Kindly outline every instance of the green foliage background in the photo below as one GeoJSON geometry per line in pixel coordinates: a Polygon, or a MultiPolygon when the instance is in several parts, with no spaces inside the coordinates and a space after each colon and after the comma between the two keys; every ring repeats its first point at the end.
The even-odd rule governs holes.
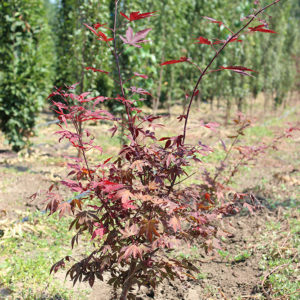
{"type": "MultiPolygon", "coordinates": [[[[113,88],[114,81],[105,75],[86,71],[84,67],[94,67],[109,71],[115,76],[117,75],[113,58],[104,43],[99,41],[84,27],[83,22],[91,25],[98,22],[112,26],[114,14],[114,0],[57,0],[54,4],[48,0],[12,0],[0,2],[1,27],[0,32],[0,128],[15,151],[26,145],[26,139],[34,127],[38,113],[45,103],[46,96],[54,85],[58,86],[80,82],[79,92],[92,91],[96,95],[112,96],[121,92],[113,88]]],[[[124,79],[135,71],[149,76],[149,80],[145,81],[140,78],[135,78],[127,84],[127,88],[133,85],[149,90],[155,97],[146,103],[152,106],[155,114],[160,104],[169,108],[173,103],[180,103],[185,108],[185,94],[190,92],[199,75],[199,71],[188,64],[179,64],[162,68],[158,65],[163,61],[188,56],[201,67],[205,66],[214,53],[210,46],[194,44],[196,37],[203,36],[211,40],[216,38],[227,39],[229,31],[225,28],[205,21],[201,16],[208,16],[224,22],[235,32],[244,23],[239,19],[251,13],[255,1],[221,0],[192,0],[188,1],[180,0],[120,0],[120,11],[128,14],[133,11],[149,12],[156,11],[158,16],[130,23],[135,32],[145,28],[153,28],[148,36],[151,41],[139,49],[125,45],[121,62],[124,79]]],[[[269,10],[263,17],[278,34],[269,34],[257,33],[241,37],[245,42],[230,44],[225,52],[216,61],[213,68],[223,65],[242,65],[259,71],[254,78],[240,76],[229,71],[213,73],[206,77],[202,84],[199,95],[199,101],[226,101],[229,110],[234,100],[240,110],[250,97],[255,97],[262,91],[268,100],[266,106],[275,107],[288,99],[288,94],[297,87],[296,59],[300,57],[299,46],[300,4],[298,0],[284,0],[269,10]]],[[[114,112],[122,111],[118,104],[108,104],[114,112]]],[[[267,4],[271,1],[261,1],[262,6],[267,4]]],[[[126,20],[120,17],[119,21],[121,25],[126,20]]],[[[107,36],[112,34],[104,29],[107,36]]]]}
{"type": "Polygon", "coordinates": [[[26,137],[29,137],[35,124],[36,117],[38,113],[44,105],[44,100],[55,77],[55,59],[54,44],[50,28],[48,21],[47,10],[42,0],[32,0],[28,1],[12,0],[0,2],[0,16],[1,22],[0,35],[0,127],[14,150],[18,151],[26,145],[26,137]]]}

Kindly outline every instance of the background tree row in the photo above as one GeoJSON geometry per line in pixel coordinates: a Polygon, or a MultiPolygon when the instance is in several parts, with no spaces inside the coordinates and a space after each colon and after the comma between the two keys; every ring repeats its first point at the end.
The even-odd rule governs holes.
{"type": "MultiPolygon", "coordinates": [[[[0,8],[1,23],[0,50],[0,127],[16,151],[26,144],[26,136],[30,135],[37,116],[44,103],[45,96],[49,93],[53,85],[59,86],[80,82],[79,91],[93,91],[94,95],[112,96],[121,92],[113,89],[114,84],[113,79],[105,75],[88,71],[84,68],[93,67],[110,71],[113,77],[117,75],[114,61],[105,44],[99,41],[85,28],[83,24],[107,23],[110,28],[114,17],[114,0],[57,0],[54,4],[48,0],[1,1],[0,8]]],[[[197,37],[202,36],[212,41],[216,39],[226,39],[230,32],[223,26],[209,23],[203,16],[212,17],[223,22],[235,32],[243,23],[239,18],[247,16],[255,6],[252,0],[209,0],[191,0],[187,2],[183,0],[120,0],[120,10],[127,14],[133,11],[149,12],[157,10],[156,17],[146,19],[131,23],[134,31],[146,28],[153,28],[148,36],[150,41],[141,48],[125,47],[121,61],[123,78],[135,72],[144,73],[150,77],[146,82],[138,77],[127,83],[128,88],[133,85],[149,90],[154,97],[145,102],[156,112],[161,105],[168,109],[174,104],[181,104],[185,110],[185,94],[191,93],[195,81],[199,75],[199,71],[188,64],[160,67],[160,62],[187,56],[203,68],[214,54],[214,50],[208,45],[195,44],[197,37]]],[[[219,106],[225,104],[228,116],[233,104],[240,110],[244,110],[261,92],[265,97],[265,109],[272,109],[283,103],[287,104],[292,92],[299,88],[299,45],[300,5],[298,0],[282,1],[262,16],[278,34],[263,34],[258,32],[241,36],[243,43],[231,43],[225,52],[214,62],[213,68],[229,65],[242,65],[261,72],[254,74],[255,78],[242,76],[228,71],[212,73],[206,77],[200,89],[198,101],[209,102],[213,109],[215,101],[219,106]]],[[[118,104],[107,102],[114,113],[123,110],[118,104]]],[[[103,29],[107,35],[111,35],[110,31],[103,29]]],[[[265,0],[260,3],[264,5],[270,2],[265,0]]],[[[120,16],[119,22],[127,21],[120,16]]]]}

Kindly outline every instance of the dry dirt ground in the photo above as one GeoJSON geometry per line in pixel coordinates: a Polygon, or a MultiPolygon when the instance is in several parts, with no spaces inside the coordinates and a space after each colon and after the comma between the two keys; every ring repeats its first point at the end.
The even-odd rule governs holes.
{"type": "MultiPolygon", "coordinates": [[[[255,216],[241,216],[229,219],[224,221],[225,228],[232,231],[232,235],[223,245],[224,253],[228,253],[234,257],[225,257],[218,254],[207,256],[200,250],[195,251],[191,250],[195,255],[199,256],[201,273],[198,274],[197,280],[190,279],[183,281],[165,282],[157,288],[157,290],[142,288],[136,291],[139,299],[175,300],[178,299],[186,300],[227,299],[264,299],[263,294],[264,292],[261,285],[263,277],[269,273],[263,270],[260,262],[265,251],[263,246],[258,247],[265,229],[264,226],[267,221],[281,220],[279,214],[264,209],[255,216]]],[[[104,285],[100,284],[92,291],[89,299],[94,300],[110,300],[117,299],[113,291],[104,285]]],[[[299,214],[293,217],[298,218],[299,214]]],[[[268,243],[267,239],[263,242],[268,243]]]]}
{"type": "MultiPolygon", "coordinates": [[[[285,140],[278,145],[278,151],[270,153],[256,162],[256,167],[249,167],[244,169],[242,175],[237,178],[234,184],[241,191],[252,191],[265,207],[251,215],[246,212],[242,215],[226,218],[222,222],[222,226],[231,233],[223,242],[221,251],[205,255],[201,248],[183,249],[178,249],[178,255],[199,259],[201,273],[197,274],[197,279],[171,282],[165,282],[154,291],[150,288],[136,291],[139,299],[187,299],[191,300],[204,299],[267,299],[272,287],[266,284],[270,270],[262,265],[262,261],[268,250],[268,245],[272,238],[266,224],[279,222],[288,227],[288,221],[284,216],[286,212],[286,207],[297,207],[299,203],[300,169],[300,134],[297,132],[293,140],[285,140]]],[[[44,206],[38,202],[30,202],[27,197],[39,190],[48,188],[51,182],[57,182],[66,175],[66,171],[63,155],[70,155],[68,147],[64,143],[58,144],[52,134],[55,130],[55,125],[45,126],[41,125],[38,130],[38,135],[34,138],[32,150],[16,154],[10,151],[9,147],[3,144],[3,137],[0,138],[0,229],[9,227],[17,218],[18,212],[32,212],[36,210],[43,210],[44,206]],[[1,221],[5,220],[6,224],[1,221]]],[[[248,138],[250,142],[256,139],[270,141],[273,136],[270,132],[282,130],[289,123],[299,121],[299,106],[266,117],[262,115],[257,116],[257,123],[248,138]]],[[[74,299],[103,300],[116,299],[116,294],[104,283],[96,283],[92,290],[87,285],[81,284],[79,288],[89,290],[84,297],[74,294],[68,298],[47,294],[47,289],[41,296],[25,299],[74,299]]],[[[202,113],[200,115],[196,113],[192,117],[190,141],[200,137],[212,144],[216,143],[215,134],[206,131],[196,132],[197,122],[205,115],[205,121],[215,121],[216,113],[202,113]]],[[[0,259],[0,299],[24,299],[17,293],[1,283],[1,257],[0,259]]],[[[104,147],[108,151],[115,153],[119,145],[115,142],[107,142],[104,147]]],[[[175,126],[176,118],[164,120],[167,128],[175,126]]],[[[290,218],[299,220],[299,214],[296,208],[291,210],[290,218]]],[[[44,114],[41,124],[51,120],[51,116],[44,114]]],[[[71,283],[67,281],[62,284],[69,289],[73,289],[71,283]]],[[[56,275],[59,280],[65,277],[63,273],[56,275]]],[[[298,259],[293,267],[299,268],[298,259]]],[[[226,135],[229,128],[223,130],[226,135]]],[[[280,242],[284,243],[285,235],[280,242]]],[[[294,280],[300,280],[299,275],[294,280]]],[[[166,130],[165,134],[171,133],[166,130]]]]}

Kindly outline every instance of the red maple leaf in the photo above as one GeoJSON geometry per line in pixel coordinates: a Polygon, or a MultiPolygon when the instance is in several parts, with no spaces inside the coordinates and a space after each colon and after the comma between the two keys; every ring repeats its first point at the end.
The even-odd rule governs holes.
{"type": "Polygon", "coordinates": [[[169,221],[169,225],[173,228],[174,232],[178,232],[176,231],[181,230],[181,224],[179,218],[175,216],[173,216],[169,221]]]}
{"type": "Polygon", "coordinates": [[[143,74],[141,74],[134,72],[134,76],[139,77],[146,79],[148,79],[148,76],[143,74]]]}
{"type": "Polygon", "coordinates": [[[103,32],[99,31],[98,32],[92,27],[84,23],[85,26],[90,30],[97,36],[99,37],[99,40],[103,41],[108,42],[113,40],[113,38],[108,38],[103,32]]]}
{"type": "Polygon", "coordinates": [[[188,118],[187,117],[186,115],[181,115],[178,117],[177,118],[179,121],[180,122],[184,119],[188,118]]]}
{"type": "Polygon", "coordinates": [[[134,21],[145,18],[150,17],[154,16],[153,15],[156,11],[153,12],[141,13],[138,11],[139,12],[134,12],[130,13],[130,16],[129,17],[124,14],[125,13],[120,12],[121,15],[125,18],[131,22],[134,21]]]}
{"type": "MultiPolygon", "coordinates": [[[[213,45],[218,44],[223,44],[227,41],[225,40],[218,40],[214,42],[213,41],[213,45]]],[[[239,37],[236,37],[232,39],[228,42],[230,43],[235,42],[241,42],[243,41],[237,38],[239,37]]]]}
{"type": "Polygon", "coordinates": [[[257,72],[253,70],[242,66],[228,66],[226,67],[222,66],[219,68],[224,69],[225,69],[237,71],[244,71],[257,72]]]}
{"type": "Polygon", "coordinates": [[[189,59],[186,57],[182,57],[178,60],[173,60],[167,61],[163,63],[160,64],[161,66],[171,64],[179,63],[187,61],[189,59]]]}
{"type": "Polygon", "coordinates": [[[211,201],[210,200],[211,197],[209,193],[205,193],[204,196],[207,201],[211,201]]]}
{"type": "Polygon", "coordinates": [[[70,214],[71,212],[71,207],[70,203],[66,202],[62,202],[64,203],[60,203],[58,207],[59,211],[60,210],[59,214],[59,218],[63,218],[61,217],[66,213],[70,214]]]}
{"type": "Polygon", "coordinates": [[[91,237],[92,240],[96,238],[96,236],[100,236],[101,239],[107,232],[107,228],[104,227],[103,224],[95,223],[94,225],[98,228],[96,229],[95,230],[92,235],[92,239],[91,237]]]}
{"type": "Polygon", "coordinates": [[[132,86],[132,87],[127,90],[129,90],[133,93],[137,93],[143,95],[150,95],[151,97],[151,94],[147,91],[141,88],[138,88],[134,86],[132,86]]]}
{"type": "Polygon", "coordinates": [[[87,67],[84,69],[88,70],[92,70],[94,72],[101,72],[107,74],[109,74],[109,72],[99,69],[98,69],[91,67],[87,67]]]}
{"type": "Polygon", "coordinates": [[[113,38],[108,38],[103,32],[99,31],[98,33],[99,39],[97,39],[105,42],[108,42],[114,40],[113,38]]]}
{"type": "Polygon", "coordinates": [[[97,23],[92,26],[96,29],[97,29],[106,25],[108,24],[106,23],[103,24],[97,23]]]}
{"type": "Polygon", "coordinates": [[[101,186],[102,186],[104,191],[108,193],[116,192],[118,190],[122,188],[123,188],[123,184],[120,184],[112,182],[108,180],[104,180],[98,185],[101,186]]]}
{"type": "Polygon", "coordinates": [[[150,242],[154,241],[153,240],[153,234],[158,237],[160,236],[156,228],[157,221],[153,219],[149,220],[144,220],[143,224],[140,230],[140,235],[146,234],[145,235],[150,242]]]}
{"type": "Polygon", "coordinates": [[[223,23],[223,22],[215,20],[215,19],[205,16],[202,17],[204,18],[211,22],[211,23],[215,23],[219,25],[220,27],[223,23]]]}
{"type": "Polygon", "coordinates": [[[240,42],[244,41],[237,38],[239,37],[234,37],[236,38],[232,38],[229,42],[231,43],[232,42],[240,42]]]}
{"type": "Polygon", "coordinates": [[[250,32],[257,32],[255,31],[270,33],[278,33],[274,31],[266,28],[265,29],[265,25],[259,25],[255,27],[249,27],[250,32]]]}
{"type": "Polygon", "coordinates": [[[138,246],[133,244],[132,245],[126,246],[121,249],[121,252],[125,252],[124,253],[120,258],[119,260],[125,259],[126,261],[131,255],[134,259],[135,258],[139,257],[142,258],[142,253],[143,255],[144,250],[142,246],[138,246]]]}
{"type": "Polygon", "coordinates": [[[125,230],[121,229],[118,230],[122,233],[123,237],[123,238],[127,238],[131,236],[137,235],[139,231],[139,226],[138,228],[137,224],[134,224],[130,226],[126,225],[124,229],[125,230]]]}
{"type": "Polygon", "coordinates": [[[197,44],[204,44],[211,45],[211,41],[210,41],[207,39],[201,36],[196,39],[197,40],[199,41],[195,43],[197,44]]]}

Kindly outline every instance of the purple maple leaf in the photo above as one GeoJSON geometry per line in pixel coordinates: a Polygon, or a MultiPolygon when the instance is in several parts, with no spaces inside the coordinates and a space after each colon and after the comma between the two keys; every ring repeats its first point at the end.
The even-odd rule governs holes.
{"type": "Polygon", "coordinates": [[[125,44],[128,44],[138,48],[141,48],[141,46],[137,44],[148,42],[148,40],[143,40],[152,29],[151,28],[145,29],[141,31],[137,32],[134,36],[133,29],[130,27],[129,27],[126,32],[126,38],[120,35],[120,37],[125,44]]]}
{"type": "Polygon", "coordinates": [[[150,95],[151,97],[151,94],[147,91],[141,88],[138,88],[134,86],[133,86],[130,88],[129,89],[132,93],[136,93],[144,95],[150,95]]]}

